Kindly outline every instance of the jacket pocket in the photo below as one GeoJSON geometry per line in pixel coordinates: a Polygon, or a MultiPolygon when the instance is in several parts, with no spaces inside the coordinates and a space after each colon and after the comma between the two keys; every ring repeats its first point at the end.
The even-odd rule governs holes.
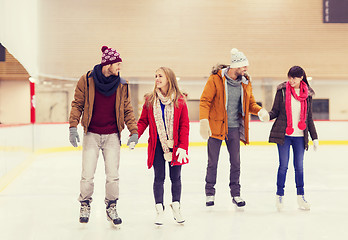
{"type": "Polygon", "coordinates": [[[222,137],[224,133],[223,131],[224,127],[224,120],[210,120],[210,125],[211,131],[213,136],[222,137]]]}

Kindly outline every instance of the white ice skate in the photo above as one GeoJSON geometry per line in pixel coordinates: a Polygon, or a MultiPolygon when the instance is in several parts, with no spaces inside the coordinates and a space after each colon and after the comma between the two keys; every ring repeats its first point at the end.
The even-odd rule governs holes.
{"type": "Polygon", "coordinates": [[[213,195],[211,196],[206,196],[206,206],[214,206],[215,196],[213,195]]]}
{"type": "Polygon", "coordinates": [[[276,195],[276,207],[278,211],[281,211],[284,207],[283,200],[284,202],[284,196],[276,195]]]}
{"type": "Polygon", "coordinates": [[[234,198],[233,196],[232,202],[238,206],[236,207],[244,207],[246,204],[244,200],[239,196],[235,196],[234,198]]]}
{"type": "Polygon", "coordinates": [[[170,205],[172,209],[173,213],[174,220],[178,223],[181,224],[185,222],[185,219],[182,217],[180,209],[180,203],[177,201],[176,201],[171,204],[170,205]]]}
{"type": "Polygon", "coordinates": [[[300,209],[305,210],[310,210],[310,205],[306,200],[304,196],[305,195],[297,195],[297,201],[300,209]]]}
{"type": "Polygon", "coordinates": [[[155,205],[156,210],[157,214],[156,216],[155,223],[157,225],[163,225],[164,213],[164,208],[162,203],[159,203],[155,205]]]}

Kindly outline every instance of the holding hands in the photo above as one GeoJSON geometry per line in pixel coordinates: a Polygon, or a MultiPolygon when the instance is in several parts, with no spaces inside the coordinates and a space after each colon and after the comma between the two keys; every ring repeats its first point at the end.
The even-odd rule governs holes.
{"type": "Polygon", "coordinates": [[[258,112],[258,116],[260,120],[260,121],[264,122],[268,122],[270,119],[269,113],[263,108],[258,112]]]}
{"type": "Polygon", "coordinates": [[[135,146],[138,142],[138,134],[134,133],[136,134],[132,134],[128,140],[127,145],[128,147],[129,145],[129,149],[132,150],[136,147],[135,146]]]}

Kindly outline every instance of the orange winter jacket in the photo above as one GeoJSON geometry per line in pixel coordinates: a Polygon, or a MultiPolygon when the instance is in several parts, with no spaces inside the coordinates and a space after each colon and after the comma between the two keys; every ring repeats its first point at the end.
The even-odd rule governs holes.
{"type": "MultiPolygon", "coordinates": [[[[211,137],[222,140],[224,140],[227,134],[228,130],[228,126],[226,104],[226,80],[225,76],[222,76],[222,72],[224,69],[219,70],[217,74],[212,74],[209,78],[206,84],[200,99],[200,108],[199,119],[208,119],[210,127],[212,133],[211,137]]],[[[244,131],[240,128],[240,140],[245,144],[249,144],[249,113],[256,115],[261,108],[256,102],[254,97],[252,93],[252,87],[250,79],[247,75],[245,81],[242,81],[243,95],[243,108],[244,116],[242,116],[241,128],[244,124],[244,131]]]]}

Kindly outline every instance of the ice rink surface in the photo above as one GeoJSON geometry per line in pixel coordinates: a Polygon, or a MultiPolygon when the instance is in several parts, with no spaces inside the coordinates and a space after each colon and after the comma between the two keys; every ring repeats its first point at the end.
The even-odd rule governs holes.
{"type": "Polygon", "coordinates": [[[153,169],[148,170],[146,163],[147,153],[146,148],[136,148],[134,152],[122,147],[121,154],[120,179],[120,197],[117,207],[123,222],[119,228],[112,227],[106,219],[104,200],[104,163],[100,156],[96,175],[94,199],[91,205],[91,215],[89,224],[80,224],[78,220],[79,214],[79,202],[77,201],[81,168],[81,151],[44,154],[36,156],[34,162],[5,189],[0,194],[0,240],[23,239],[29,240],[80,239],[119,239],[163,239],[167,240],[202,239],[265,239],[269,240],[302,239],[348,239],[348,146],[321,146],[316,153],[311,149],[305,153],[305,191],[307,199],[311,205],[311,211],[302,211],[297,207],[293,168],[292,161],[289,165],[285,193],[285,209],[279,213],[275,207],[275,184],[278,161],[277,149],[275,145],[266,146],[241,146],[241,175],[242,195],[247,204],[244,210],[236,209],[232,203],[228,187],[229,165],[226,147],[222,146],[219,164],[215,207],[205,207],[204,182],[207,159],[206,147],[189,147],[190,163],[184,166],[182,172],[182,213],[187,220],[183,226],[174,222],[169,205],[171,201],[169,174],[166,175],[165,192],[165,222],[161,228],[154,225],[155,212],[152,188],[153,178],[153,169]]]}

